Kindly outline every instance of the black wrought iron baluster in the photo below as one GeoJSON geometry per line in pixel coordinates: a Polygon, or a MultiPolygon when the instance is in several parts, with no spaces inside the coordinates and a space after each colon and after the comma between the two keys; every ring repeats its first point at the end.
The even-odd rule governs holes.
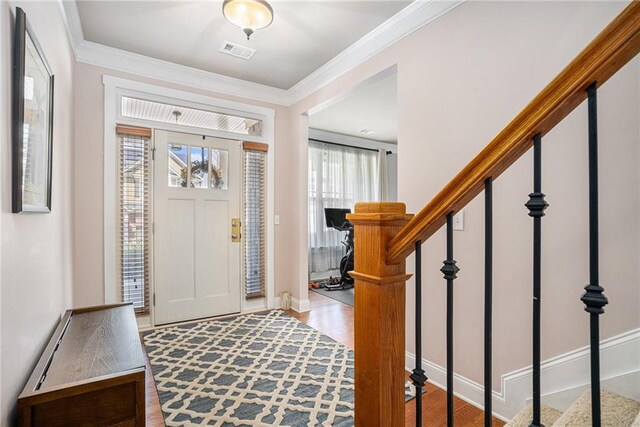
{"type": "Polygon", "coordinates": [[[597,126],[597,86],[594,82],[588,89],[588,153],[589,163],[589,253],[590,273],[589,284],[585,287],[585,291],[581,298],[590,317],[590,357],[592,412],[592,426],[601,426],[600,378],[599,341],[599,315],[605,312],[603,308],[608,302],[604,294],[604,289],[599,284],[599,242],[598,235],[599,231],[598,220],[598,166],[597,145],[598,141],[597,126]]]}
{"type": "Polygon", "coordinates": [[[421,342],[422,328],[422,310],[421,259],[421,248],[422,242],[418,241],[415,245],[415,348],[416,365],[410,377],[415,388],[416,400],[416,426],[422,426],[422,391],[427,379],[425,372],[422,368],[422,359],[421,352],[422,346],[421,342]]]}
{"type": "Polygon", "coordinates": [[[492,215],[493,211],[492,192],[492,177],[485,180],[485,275],[484,319],[484,423],[485,427],[492,427],[492,269],[493,263],[492,259],[493,237],[493,222],[492,215]]]}
{"type": "Polygon", "coordinates": [[[533,382],[532,386],[533,414],[530,427],[542,427],[541,418],[540,385],[540,344],[541,338],[540,334],[541,300],[541,220],[548,205],[541,190],[542,159],[541,156],[541,135],[537,133],[534,137],[534,187],[533,191],[529,196],[529,200],[525,205],[529,210],[529,214],[533,219],[533,344],[532,348],[533,382]]]}
{"type": "Polygon", "coordinates": [[[453,211],[447,215],[446,225],[447,247],[446,249],[447,257],[441,270],[447,282],[447,288],[446,329],[447,391],[447,426],[452,427],[454,421],[453,376],[454,372],[453,361],[453,284],[459,270],[453,257],[453,211]]]}

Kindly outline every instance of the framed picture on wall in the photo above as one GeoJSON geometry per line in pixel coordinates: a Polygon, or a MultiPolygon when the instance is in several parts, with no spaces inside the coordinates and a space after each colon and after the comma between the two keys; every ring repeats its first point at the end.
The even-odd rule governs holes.
{"type": "Polygon", "coordinates": [[[12,209],[13,213],[24,212],[51,212],[53,116],[54,77],[38,42],[27,20],[25,12],[20,8],[16,8],[13,69],[12,118],[12,209]]]}

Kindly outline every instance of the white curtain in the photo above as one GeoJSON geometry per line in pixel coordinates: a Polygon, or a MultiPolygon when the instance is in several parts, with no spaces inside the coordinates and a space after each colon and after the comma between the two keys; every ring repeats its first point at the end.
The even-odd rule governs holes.
{"type": "Polygon", "coordinates": [[[387,153],[386,149],[379,149],[378,154],[378,194],[377,201],[389,201],[389,177],[387,159],[387,153]]]}
{"type": "Polygon", "coordinates": [[[387,201],[398,201],[397,176],[397,165],[398,155],[395,153],[391,153],[386,156],[387,165],[388,183],[388,196],[387,201]]]}
{"type": "Polygon", "coordinates": [[[345,234],[326,226],[324,212],[324,207],[335,208],[348,208],[352,210],[356,202],[375,200],[378,196],[378,166],[377,153],[372,151],[309,141],[309,156],[308,187],[309,191],[308,232],[309,272],[322,272],[338,269],[346,248],[341,244],[345,234]]]}

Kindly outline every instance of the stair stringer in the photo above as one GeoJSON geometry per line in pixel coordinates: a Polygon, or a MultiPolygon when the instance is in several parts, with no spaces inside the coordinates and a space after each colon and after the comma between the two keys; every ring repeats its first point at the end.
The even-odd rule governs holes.
{"type": "MultiPolygon", "coordinates": [[[[541,365],[541,391],[543,396],[549,396],[589,384],[589,347],[586,346],[546,360],[541,365]]],[[[633,375],[640,370],[640,327],[601,341],[601,377],[604,382],[626,375],[633,375]]],[[[531,397],[532,369],[528,366],[501,376],[501,391],[493,390],[493,416],[506,421],[511,419],[527,404],[531,397]]],[[[484,397],[483,386],[477,382],[456,373],[454,377],[454,390],[456,396],[481,409],[483,408],[484,397]]],[[[446,368],[423,358],[423,365],[430,382],[446,390],[446,368]]],[[[407,351],[405,363],[409,370],[415,365],[415,356],[407,351]]]]}

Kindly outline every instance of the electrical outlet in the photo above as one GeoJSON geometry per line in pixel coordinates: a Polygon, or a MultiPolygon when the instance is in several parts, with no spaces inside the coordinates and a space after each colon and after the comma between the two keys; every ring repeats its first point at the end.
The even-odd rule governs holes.
{"type": "Polygon", "coordinates": [[[453,230],[458,231],[463,231],[464,229],[464,211],[462,210],[457,213],[453,218],[453,230]]]}

